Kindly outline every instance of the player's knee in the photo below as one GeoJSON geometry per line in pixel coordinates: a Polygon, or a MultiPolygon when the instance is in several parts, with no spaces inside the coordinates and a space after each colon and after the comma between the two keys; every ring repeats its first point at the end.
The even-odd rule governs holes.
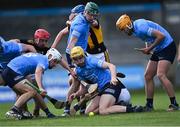
{"type": "Polygon", "coordinates": [[[167,76],[163,73],[157,73],[157,77],[161,80],[162,80],[167,76]]]}
{"type": "Polygon", "coordinates": [[[146,81],[153,79],[154,76],[149,73],[145,73],[144,76],[146,81]]]}
{"type": "Polygon", "coordinates": [[[106,108],[99,108],[99,114],[101,115],[105,115],[109,113],[107,111],[106,108]]]}
{"type": "Polygon", "coordinates": [[[38,94],[37,91],[34,90],[34,89],[30,89],[32,90],[29,90],[29,94],[30,93],[32,97],[34,97],[38,94]]]}

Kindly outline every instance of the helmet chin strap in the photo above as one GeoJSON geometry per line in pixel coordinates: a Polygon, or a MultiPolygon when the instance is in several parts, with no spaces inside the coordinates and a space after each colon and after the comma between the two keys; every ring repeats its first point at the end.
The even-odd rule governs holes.
{"type": "Polygon", "coordinates": [[[128,29],[132,29],[133,27],[132,23],[131,21],[130,25],[126,25],[126,26],[128,29]]]}

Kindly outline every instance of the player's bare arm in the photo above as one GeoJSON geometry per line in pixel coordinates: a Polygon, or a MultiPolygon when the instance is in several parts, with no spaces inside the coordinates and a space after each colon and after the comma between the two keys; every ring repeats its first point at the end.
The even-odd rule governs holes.
{"type": "Polygon", "coordinates": [[[44,73],[44,69],[42,67],[38,66],[36,69],[35,73],[35,77],[37,84],[39,88],[42,92],[42,95],[47,93],[44,89],[44,87],[42,83],[42,74],[44,73]]]}
{"type": "Polygon", "coordinates": [[[155,47],[160,44],[165,37],[164,34],[157,30],[153,30],[152,32],[152,36],[156,38],[154,41],[154,43],[153,43],[146,48],[144,49],[147,49],[143,51],[146,53],[150,53],[151,50],[155,47]]]}
{"type": "Polygon", "coordinates": [[[24,44],[22,44],[23,48],[23,52],[31,52],[36,53],[37,52],[35,48],[33,47],[35,46],[24,44]]]}
{"type": "Polygon", "coordinates": [[[66,27],[60,31],[56,37],[51,47],[52,48],[56,48],[57,46],[61,41],[63,37],[64,36],[69,33],[68,27],[66,27]]]}
{"type": "Polygon", "coordinates": [[[103,62],[102,67],[105,68],[109,68],[109,69],[111,73],[111,83],[115,85],[117,84],[118,80],[117,81],[116,70],[116,66],[112,64],[107,62],[103,62]]]}
{"type": "Polygon", "coordinates": [[[60,62],[61,66],[62,66],[69,71],[71,75],[75,78],[76,78],[76,74],[68,65],[64,58],[62,58],[60,62]]]}
{"type": "Polygon", "coordinates": [[[72,37],[69,44],[68,44],[67,48],[70,50],[74,47],[78,40],[78,38],[74,36],[72,36],[72,37]]]}

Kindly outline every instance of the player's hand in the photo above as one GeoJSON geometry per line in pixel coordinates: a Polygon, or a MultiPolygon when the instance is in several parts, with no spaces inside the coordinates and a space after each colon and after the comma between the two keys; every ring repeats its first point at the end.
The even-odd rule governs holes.
{"type": "Polygon", "coordinates": [[[66,25],[69,26],[71,25],[71,21],[67,20],[69,21],[66,21],[66,25]]]}
{"type": "Polygon", "coordinates": [[[77,95],[78,94],[74,93],[70,95],[68,100],[70,101],[68,102],[72,102],[77,96],[77,95]]]}
{"type": "Polygon", "coordinates": [[[45,96],[47,93],[47,91],[45,89],[41,88],[40,87],[40,92],[41,96],[45,96]]]}
{"type": "Polygon", "coordinates": [[[151,54],[150,50],[147,46],[146,48],[140,48],[139,51],[140,51],[144,54],[148,54],[147,55],[151,54]]]}
{"type": "Polygon", "coordinates": [[[117,85],[118,81],[117,78],[113,78],[112,77],[111,82],[113,85],[117,85]]]}
{"type": "Polygon", "coordinates": [[[77,76],[76,72],[72,70],[70,73],[74,78],[77,78],[77,76]]]}

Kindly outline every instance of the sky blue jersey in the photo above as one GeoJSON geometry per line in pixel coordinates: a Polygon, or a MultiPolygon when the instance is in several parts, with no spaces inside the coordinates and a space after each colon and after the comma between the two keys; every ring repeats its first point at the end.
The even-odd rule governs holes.
{"type": "Polygon", "coordinates": [[[10,61],[11,60],[16,57],[20,55],[21,55],[22,51],[22,46],[21,44],[14,41],[6,41],[2,38],[0,36],[0,44],[2,47],[2,51],[0,51],[0,64],[1,68],[2,68],[4,69],[10,61]]]}
{"type": "Polygon", "coordinates": [[[106,69],[102,68],[103,61],[99,59],[95,58],[97,57],[87,56],[89,57],[85,57],[85,65],[82,67],[76,67],[76,71],[78,76],[80,80],[85,80],[85,81],[87,80],[91,82],[92,83],[98,83],[98,90],[101,90],[105,84],[111,81],[111,75],[109,69],[106,69]]]}
{"type": "Polygon", "coordinates": [[[137,19],[139,20],[135,20],[133,23],[134,30],[133,35],[136,35],[134,36],[138,37],[144,41],[144,42],[153,43],[155,39],[156,38],[152,36],[152,32],[153,30],[157,30],[164,34],[165,37],[160,44],[156,46],[153,50],[158,52],[159,51],[160,51],[165,48],[171,43],[173,42],[173,40],[170,34],[162,27],[156,23],[153,22],[148,20],[142,19],[137,19]]]}
{"type": "Polygon", "coordinates": [[[36,69],[36,67],[40,66],[41,67],[45,70],[48,69],[49,64],[48,59],[49,58],[45,55],[44,55],[37,53],[28,53],[24,54],[15,58],[9,62],[7,66],[17,73],[21,75],[25,76],[29,74],[34,74],[36,69]]]}
{"type": "Polygon", "coordinates": [[[78,37],[77,44],[76,42],[75,46],[79,46],[83,48],[85,52],[87,47],[88,42],[89,30],[90,24],[83,15],[81,12],[79,15],[77,15],[71,24],[70,29],[68,40],[68,44],[69,44],[72,37],[75,36],[77,39],[78,37]]]}

